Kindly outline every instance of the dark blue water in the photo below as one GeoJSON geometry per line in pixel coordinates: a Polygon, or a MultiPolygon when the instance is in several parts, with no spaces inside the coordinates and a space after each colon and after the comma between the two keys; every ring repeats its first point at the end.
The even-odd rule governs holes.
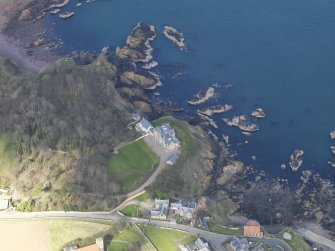
{"type": "Polygon", "coordinates": [[[206,88],[215,82],[231,83],[231,90],[217,89],[219,95],[204,106],[229,103],[235,106],[234,110],[226,114],[221,114],[214,117],[220,125],[220,129],[214,131],[219,134],[225,133],[230,135],[233,147],[244,161],[275,176],[288,177],[293,184],[299,179],[302,170],[311,169],[316,170],[324,176],[335,180],[335,169],[328,166],[326,162],[330,160],[335,161],[330,151],[331,140],[329,134],[335,127],[335,1],[325,0],[147,0],[120,0],[98,1],[75,8],[74,1],[64,9],[76,11],[76,15],[68,21],[53,17],[47,17],[48,21],[55,22],[54,32],[65,41],[64,51],[68,53],[74,50],[98,50],[107,45],[114,47],[123,45],[127,35],[138,21],[152,24],[159,30],[166,24],[174,26],[183,32],[190,50],[185,54],[160,35],[153,44],[155,49],[154,55],[159,64],[158,70],[162,76],[164,86],[158,89],[163,99],[171,99],[182,103],[188,110],[182,114],[187,116],[193,113],[198,107],[187,106],[186,101],[201,88],[206,88]],[[261,131],[250,137],[243,136],[238,129],[226,127],[220,118],[249,113],[258,106],[263,107],[268,116],[259,122],[261,131]],[[282,171],[280,167],[281,163],[287,163],[289,156],[296,147],[305,149],[304,164],[296,174],[289,170],[282,171]],[[174,79],[170,77],[178,71],[186,74],[182,77],[174,79]],[[249,140],[249,144],[237,147],[237,143],[249,140]],[[256,161],[250,160],[252,155],[258,156],[256,161]]]}

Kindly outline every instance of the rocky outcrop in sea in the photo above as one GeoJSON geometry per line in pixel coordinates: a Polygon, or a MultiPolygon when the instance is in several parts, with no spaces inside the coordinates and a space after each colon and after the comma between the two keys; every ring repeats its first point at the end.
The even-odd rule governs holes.
{"type": "Polygon", "coordinates": [[[128,85],[137,85],[143,88],[143,89],[152,90],[161,85],[161,84],[160,80],[155,77],[157,76],[155,76],[149,72],[140,74],[132,71],[126,71],[125,73],[124,71],[120,77],[121,82],[128,85]]]}
{"type": "Polygon", "coordinates": [[[330,132],[330,136],[332,140],[335,140],[335,130],[330,132]]]}
{"type": "Polygon", "coordinates": [[[265,118],[266,116],[266,114],[262,108],[256,108],[256,110],[254,111],[252,111],[251,116],[255,118],[265,118]]]}
{"type": "Polygon", "coordinates": [[[183,33],[180,32],[175,28],[171,26],[164,26],[164,28],[163,32],[164,36],[178,46],[180,50],[184,50],[187,48],[185,42],[185,40],[183,36],[183,33]]]}
{"type": "Polygon", "coordinates": [[[254,132],[259,130],[259,126],[255,124],[251,123],[249,123],[246,116],[245,115],[241,115],[239,116],[234,116],[234,117],[230,119],[226,118],[223,118],[223,122],[224,121],[226,125],[237,127],[241,129],[242,131],[247,133],[254,132]]]}
{"type": "Polygon", "coordinates": [[[202,90],[200,90],[197,94],[195,98],[187,102],[190,104],[193,105],[198,105],[203,103],[207,101],[214,96],[215,92],[215,89],[213,87],[209,87],[206,91],[202,90]]]}
{"type": "Polygon", "coordinates": [[[219,114],[222,113],[227,112],[233,109],[233,106],[228,104],[224,104],[226,105],[218,105],[207,108],[202,109],[198,110],[198,113],[203,114],[201,115],[211,116],[215,114],[219,114]]]}
{"type": "Polygon", "coordinates": [[[218,128],[218,126],[216,122],[212,119],[207,116],[202,114],[198,112],[197,114],[202,121],[203,122],[199,122],[203,125],[206,126],[211,126],[215,128],[218,128]]]}
{"type": "Polygon", "coordinates": [[[126,45],[122,48],[117,47],[116,54],[117,58],[122,60],[127,59],[133,62],[141,62],[148,63],[153,57],[152,55],[153,49],[150,43],[156,38],[156,32],[154,26],[141,23],[138,23],[127,38],[126,45]]]}
{"type": "Polygon", "coordinates": [[[297,171],[301,166],[303,164],[303,160],[302,155],[303,157],[304,151],[301,149],[297,149],[291,154],[289,164],[291,168],[293,171],[297,171]]]}
{"type": "Polygon", "coordinates": [[[331,150],[334,155],[335,155],[335,146],[331,146],[331,150]]]}

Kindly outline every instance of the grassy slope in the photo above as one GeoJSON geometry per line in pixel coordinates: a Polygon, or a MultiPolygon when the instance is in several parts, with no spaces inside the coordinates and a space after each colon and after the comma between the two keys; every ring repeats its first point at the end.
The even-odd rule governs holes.
{"type": "Polygon", "coordinates": [[[194,240],[198,237],[194,236],[193,236],[181,231],[169,229],[165,229],[148,226],[144,226],[142,225],[140,226],[142,230],[157,249],[159,251],[178,251],[177,246],[185,244],[194,240]]]}
{"type": "Polygon", "coordinates": [[[108,164],[108,168],[109,172],[115,179],[123,191],[128,191],[137,186],[145,180],[159,163],[159,158],[146,144],[143,139],[132,143],[120,149],[118,154],[113,154],[109,159],[108,164]]]}
{"type": "Polygon", "coordinates": [[[209,231],[214,232],[220,234],[234,235],[238,235],[242,234],[242,229],[232,229],[219,226],[213,222],[208,222],[209,231]]]}
{"type": "Polygon", "coordinates": [[[304,240],[302,236],[294,230],[290,228],[287,228],[283,230],[278,234],[278,238],[280,238],[287,242],[290,247],[291,247],[293,251],[311,251],[312,249],[304,240]],[[283,233],[286,232],[287,232],[291,234],[292,238],[292,240],[285,240],[283,237],[283,233]]]}
{"type": "Polygon", "coordinates": [[[214,217],[215,221],[216,222],[221,225],[225,225],[229,226],[231,224],[230,221],[227,216],[233,212],[237,209],[237,207],[231,199],[227,198],[219,201],[215,201],[208,198],[207,200],[207,204],[208,212],[214,217]]]}

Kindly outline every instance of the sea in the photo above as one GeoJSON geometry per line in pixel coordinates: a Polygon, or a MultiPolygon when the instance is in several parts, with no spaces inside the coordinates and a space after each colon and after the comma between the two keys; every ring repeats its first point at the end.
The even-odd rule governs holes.
{"type": "MultiPolygon", "coordinates": [[[[64,40],[64,48],[59,52],[65,55],[77,50],[99,51],[107,45],[112,49],[123,46],[127,36],[138,21],[154,25],[158,34],[153,44],[154,58],[159,64],[155,71],[160,74],[163,86],[154,91],[161,93],[159,99],[174,101],[182,105],[186,110],[177,116],[188,118],[194,116],[197,109],[219,104],[230,104],[234,106],[233,111],[213,116],[220,128],[210,128],[219,138],[223,134],[229,135],[231,148],[247,165],[251,165],[258,170],[264,170],[269,176],[286,178],[292,186],[299,182],[303,170],[312,170],[319,173],[324,177],[335,181],[335,168],[328,166],[327,161],[335,161],[335,157],[330,150],[330,146],[335,144],[330,138],[330,133],[335,127],[335,0],[159,0],[107,0],[81,1],[82,6],[76,8],[77,0],[72,0],[62,11],[75,11],[74,17],[64,20],[49,14],[44,18],[50,27],[48,34],[64,40]],[[230,118],[236,115],[249,114],[257,107],[263,108],[267,115],[265,119],[257,120],[260,130],[250,136],[243,135],[239,129],[226,126],[221,118],[230,118]],[[231,88],[216,88],[216,96],[208,102],[197,107],[186,104],[201,89],[206,89],[216,83],[231,85],[231,88]],[[162,35],[164,25],[174,26],[183,33],[189,50],[185,53],[162,35]],[[304,150],[303,165],[296,173],[289,168],[281,170],[281,164],[288,164],[291,153],[298,148],[304,150]]],[[[152,95],[153,100],[158,99],[152,95]]]]}

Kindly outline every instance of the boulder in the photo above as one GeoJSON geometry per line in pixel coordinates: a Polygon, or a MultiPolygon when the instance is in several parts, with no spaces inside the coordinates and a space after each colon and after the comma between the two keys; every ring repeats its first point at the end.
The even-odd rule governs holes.
{"type": "Polygon", "coordinates": [[[19,17],[20,22],[21,21],[29,21],[33,19],[33,17],[32,13],[29,9],[25,9],[23,10],[22,11],[19,17]]]}

